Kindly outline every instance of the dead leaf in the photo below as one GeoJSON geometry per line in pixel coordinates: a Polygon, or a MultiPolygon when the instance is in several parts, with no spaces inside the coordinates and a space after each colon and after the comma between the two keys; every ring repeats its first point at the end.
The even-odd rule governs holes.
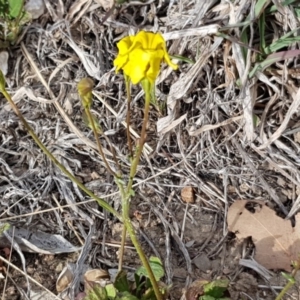
{"type": "Polygon", "coordinates": [[[258,202],[250,201],[238,200],[229,208],[227,220],[229,230],[235,233],[237,237],[241,239],[251,237],[256,247],[256,253],[255,258],[257,262],[269,269],[283,269],[287,271],[291,271],[291,261],[295,260],[298,258],[300,251],[300,214],[296,215],[296,226],[293,228],[289,220],[285,220],[277,216],[274,211],[269,208],[265,205],[261,205],[261,209],[252,213],[245,207],[247,203],[256,203],[258,202]]]}
{"type": "Polygon", "coordinates": [[[195,199],[193,187],[189,186],[185,187],[181,190],[181,197],[183,201],[187,203],[192,203],[192,205],[195,201],[195,199]]]}
{"type": "Polygon", "coordinates": [[[186,300],[195,300],[200,298],[198,297],[204,295],[204,291],[203,286],[208,283],[209,283],[209,281],[201,279],[198,279],[191,284],[186,291],[185,296],[186,300]]]}
{"type": "Polygon", "coordinates": [[[106,270],[100,269],[91,269],[93,270],[89,270],[85,273],[84,277],[85,293],[89,294],[88,293],[95,285],[99,285],[102,287],[103,287],[109,282],[110,278],[109,274],[106,270]]]}
{"type": "Polygon", "coordinates": [[[56,285],[56,289],[59,293],[65,290],[69,286],[72,281],[74,277],[74,275],[73,273],[67,265],[60,274],[57,280],[56,285]]]}

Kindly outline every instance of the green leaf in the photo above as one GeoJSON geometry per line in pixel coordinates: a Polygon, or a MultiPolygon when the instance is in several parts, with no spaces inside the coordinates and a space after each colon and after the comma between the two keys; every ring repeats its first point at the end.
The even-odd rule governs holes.
{"type": "MultiPolygon", "coordinates": [[[[295,5],[298,0],[286,0],[282,2],[281,5],[283,6],[287,6],[295,3],[295,5]]],[[[267,9],[267,13],[270,14],[278,11],[277,6],[275,5],[273,5],[267,9]]],[[[294,11],[296,11],[296,8],[294,8],[294,11]]]]}
{"type": "Polygon", "coordinates": [[[21,26],[31,21],[32,19],[32,15],[29,13],[25,11],[22,14],[21,19],[19,21],[19,25],[21,26]]]}
{"type": "Polygon", "coordinates": [[[141,300],[150,300],[155,299],[155,294],[153,289],[151,288],[147,290],[141,298],[141,300]]]}
{"type": "Polygon", "coordinates": [[[132,189],[130,189],[129,194],[132,198],[133,197],[135,196],[135,191],[132,189]]]}
{"type": "Polygon", "coordinates": [[[7,16],[9,12],[9,5],[7,1],[0,1],[0,16],[4,17],[8,17],[7,16]]]}
{"type": "Polygon", "coordinates": [[[105,288],[103,288],[99,286],[94,286],[93,289],[90,290],[88,294],[84,299],[85,300],[108,300],[107,294],[105,288]]]}
{"type": "MultiPolygon", "coordinates": [[[[258,18],[264,11],[266,7],[271,1],[269,0],[258,0],[255,6],[255,17],[257,17],[258,18]]],[[[250,20],[250,13],[248,17],[250,20]]]]}
{"type": "Polygon", "coordinates": [[[11,18],[17,18],[21,13],[23,9],[24,4],[24,0],[8,0],[9,4],[9,14],[11,18]]]}
{"type": "Polygon", "coordinates": [[[116,185],[123,185],[124,186],[125,185],[125,181],[121,178],[120,177],[116,177],[114,178],[116,183],[118,184],[116,185]]]}
{"type": "Polygon", "coordinates": [[[135,273],[134,275],[136,287],[136,289],[135,294],[138,298],[140,294],[141,296],[143,285],[144,287],[143,281],[141,280],[142,278],[140,276],[135,273]]]}
{"type": "Polygon", "coordinates": [[[124,270],[120,270],[122,271],[119,271],[116,277],[114,284],[115,288],[120,292],[130,291],[129,282],[128,284],[127,276],[126,272],[124,270]]]}
{"type": "Polygon", "coordinates": [[[116,298],[116,300],[139,300],[139,299],[135,297],[135,296],[128,292],[122,292],[121,294],[120,292],[116,298]]]}
{"type": "Polygon", "coordinates": [[[10,224],[6,223],[2,223],[4,224],[0,224],[0,237],[3,233],[3,232],[7,231],[10,227],[10,224]]]}
{"type": "Polygon", "coordinates": [[[1,69],[0,70],[0,92],[3,93],[5,91],[5,87],[6,81],[1,69]]]}
{"type": "MultiPolygon", "coordinates": [[[[164,276],[164,269],[161,262],[159,258],[155,257],[150,257],[149,263],[152,271],[157,282],[158,281],[164,276]]],[[[142,276],[149,277],[147,272],[143,265],[136,271],[136,273],[137,275],[142,276]]]]}
{"type": "Polygon", "coordinates": [[[259,20],[259,25],[258,23],[259,27],[260,39],[260,51],[265,52],[266,45],[265,36],[265,12],[263,12],[260,17],[259,20]]]}
{"type": "MultiPolygon", "coordinates": [[[[102,133],[102,129],[100,125],[98,120],[96,118],[92,113],[90,113],[92,118],[92,122],[93,122],[97,133],[100,134],[102,133]]],[[[83,111],[82,116],[82,118],[86,126],[93,130],[93,127],[90,121],[86,112],[87,111],[83,111]]]]}
{"type": "Polygon", "coordinates": [[[177,55],[169,55],[171,59],[177,59],[177,60],[192,64],[195,64],[195,60],[194,62],[193,60],[183,56],[177,55]]]}
{"type": "Polygon", "coordinates": [[[208,295],[202,295],[204,296],[200,296],[199,300],[215,300],[217,299],[213,297],[208,295]]]}
{"type": "Polygon", "coordinates": [[[108,299],[115,299],[117,294],[116,288],[115,288],[113,284],[107,284],[105,287],[105,288],[107,295],[108,299]]]}
{"type": "Polygon", "coordinates": [[[260,118],[256,115],[254,113],[253,117],[253,121],[254,127],[257,127],[260,123],[260,118]]]}
{"type": "Polygon", "coordinates": [[[221,280],[216,280],[206,284],[203,286],[205,295],[208,295],[218,299],[222,297],[224,292],[227,290],[229,284],[229,280],[225,279],[219,279],[221,280]]]}
{"type": "Polygon", "coordinates": [[[281,272],[282,276],[290,282],[294,284],[296,283],[294,282],[296,282],[294,277],[291,275],[284,272],[281,272]]]}
{"type": "Polygon", "coordinates": [[[274,63],[279,61],[296,57],[300,55],[300,50],[287,50],[289,51],[285,51],[274,53],[268,56],[265,60],[261,62],[256,64],[249,74],[248,77],[251,78],[254,76],[257,71],[262,71],[274,63]]]}
{"type": "Polygon", "coordinates": [[[290,46],[290,45],[299,41],[300,41],[300,37],[296,35],[297,36],[291,36],[294,34],[300,29],[298,28],[296,28],[296,29],[289,32],[275,41],[267,47],[265,48],[265,52],[266,54],[270,54],[275,52],[283,48],[290,46]]]}

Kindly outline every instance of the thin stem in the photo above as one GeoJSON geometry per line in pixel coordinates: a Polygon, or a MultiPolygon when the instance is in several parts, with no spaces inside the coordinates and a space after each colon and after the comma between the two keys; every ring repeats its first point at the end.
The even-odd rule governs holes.
{"type": "Polygon", "coordinates": [[[133,182],[134,177],[136,173],[138,164],[139,163],[143,148],[146,138],[146,130],[148,122],[149,116],[150,103],[151,99],[150,91],[148,89],[148,93],[146,90],[145,93],[145,100],[144,115],[144,119],[141,132],[139,143],[137,150],[132,162],[130,171],[129,180],[127,187],[127,194],[129,193],[132,188],[133,182]]]}
{"type": "MultiPolygon", "coordinates": [[[[118,270],[121,271],[122,269],[124,256],[124,252],[126,237],[127,230],[126,229],[126,225],[127,224],[123,223],[122,235],[121,240],[121,244],[119,252],[119,259],[118,270]]],[[[123,182],[122,182],[116,178],[115,180],[117,184],[121,195],[122,203],[122,208],[125,201],[126,201],[126,197],[124,189],[123,182]]]]}
{"type": "Polygon", "coordinates": [[[95,125],[94,121],[89,108],[87,107],[86,106],[85,111],[92,128],[97,145],[98,149],[99,152],[103,160],[108,171],[115,177],[116,177],[116,173],[112,170],[105,156],[99,139],[95,125]]]}
{"type": "Polygon", "coordinates": [[[143,265],[145,268],[147,272],[153,288],[156,298],[156,300],[163,300],[162,296],[160,291],[156,280],[149,263],[137,239],[135,231],[131,222],[129,218],[128,219],[124,219],[123,221],[126,227],[132,242],[141,260],[143,265]]]}
{"type": "MultiPolygon", "coordinates": [[[[278,295],[275,300],[281,300],[283,297],[287,292],[295,283],[295,281],[289,280],[285,287],[284,287],[278,295]]],[[[294,278],[295,278],[296,275],[300,268],[300,260],[299,258],[291,274],[291,277],[294,278]]]]}
{"type": "Polygon", "coordinates": [[[277,296],[275,300],[281,300],[283,297],[287,292],[294,284],[294,282],[289,281],[286,285],[281,291],[279,295],[277,296]]]}
{"type": "MultiPolygon", "coordinates": [[[[119,185],[119,189],[121,193],[122,201],[122,213],[123,219],[129,219],[129,210],[130,206],[129,201],[131,197],[132,193],[131,191],[134,177],[136,173],[137,168],[142,152],[143,146],[145,142],[146,136],[146,129],[148,121],[149,112],[150,104],[150,94],[145,92],[145,101],[144,116],[144,120],[142,128],[140,140],[136,154],[133,159],[131,166],[128,184],[126,190],[126,194],[124,190],[122,195],[121,189],[123,189],[123,186],[119,185]]],[[[120,250],[119,263],[119,270],[123,269],[122,268],[123,259],[125,243],[126,234],[127,226],[124,226],[122,232],[122,237],[120,250]]],[[[141,254],[142,252],[141,248],[140,250],[141,254]]],[[[153,271],[150,269],[151,273],[153,271]]]]}
{"type": "Polygon", "coordinates": [[[65,175],[69,177],[71,181],[75,183],[89,196],[97,201],[99,205],[115,216],[120,220],[122,220],[122,218],[120,214],[112,207],[102,199],[98,197],[94,194],[88,189],[74,176],[53,156],[51,152],[47,149],[34,132],[30,125],[27,122],[18,108],[13,101],[11,97],[7,92],[6,89],[1,88],[0,92],[1,92],[10,104],[12,107],[15,113],[19,118],[29,133],[36,143],[40,148],[48,157],[65,175]]]}
{"type": "MultiPolygon", "coordinates": [[[[131,97],[130,83],[130,79],[129,77],[125,75],[125,80],[127,99],[127,107],[126,124],[127,124],[126,128],[127,140],[129,152],[129,156],[130,160],[133,159],[133,154],[131,137],[130,132],[130,123],[131,117],[130,113],[131,97]]],[[[125,223],[123,227],[122,234],[121,245],[119,253],[119,266],[118,264],[119,271],[122,270],[123,260],[124,256],[124,252],[126,237],[126,228],[125,223]]],[[[119,187],[122,197],[122,202],[123,204],[125,200],[126,202],[125,192],[122,184],[119,187]]]]}
{"type": "Polygon", "coordinates": [[[127,139],[129,151],[130,158],[132,158],[133,154],[131,137],[130,132],[130,118],[131,120],[130,113],[131,97],[130,86],[130,82],[129,78],[125,77],[126,88],[127,96],[127,114],[126,118],[127,128],[126,126],[127,139]]]}
{"type": "Polygon", "coordinates": [[[124,229],[122,235],[126,236],[126,230],[128,231],[129,235],[134,246],[148,274],[150,280],[157,300],[162,300],[162,296],[159,289],[157,282],[147,259],[138,240],[133,226],[129,217],[130,199],[132,195],[132,190],[133,180],[137,170],[138,163],[139,163],[143,148],[146,138],[146,130],[148,122],[149,117],[149,113],[151,98],[151,84],[147,81],[143,86],[145,93],[144,119],[141,132],[139,144],[131,165],[129,181],[125,192],[121,193],[122,201],[122,213],[123,221],[125,225],[126,229],[124,229]]]}

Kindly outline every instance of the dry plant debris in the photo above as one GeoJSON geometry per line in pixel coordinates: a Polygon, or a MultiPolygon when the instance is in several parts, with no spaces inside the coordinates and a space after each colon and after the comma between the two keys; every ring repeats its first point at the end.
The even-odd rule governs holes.
{"type": "Polygon", "coordinates": [[[290,220],[286,220],[276,215],[275,211],[258,202],[241,200],[238,200],[233,203],[229,209],[227,218],[228,230],[234,232],[239,239],[251,237],[256,247],[255,257],[256,261],[269,269],[283,269],[290,272],[292,269],[291,262],[296,260],[300,254],[300,214],[295,215],[295,220],[296,224],[293,228],[290,220]],[[255,205],[252,212],[245,207],[251,203],[255,205]]]}
{"type": "Polygon", "coordinates": [[[181,197],[184,202],[193,204],[195,201],[195,193],[193,187],[189,186],[185,187],[181,190],[181,197]]]}
{"type": "MultiPolygon", "coordinates": [[[[140,30],[160,31],[167,40],[171,54],[183,56],[196,63],[179,61],[179,70],[172,74],[167,67],[161,74],[156,87],[158,102],[165,104],[163,113],[151,110],[147,144],[135,184],[136,196],[132,204],[132,212],[137,211],[143,228],[138,228],[149,256],[156,251],[164,259],[167,283],[179,287],[170,296],[172,300],[180,299],[182,288],[204,274],[191,263],[198,256],[206,257],[216,267],[205,270],[205,276],[212,278],[226,274],[232,282],[249,269],[249,265],[240,266],[235,257],[251,260],[254,248],[246,240],[239,249],[227,234],[226,217],[228,207],[230,216],[238,198],[267,202],[270,208],[261,205],[269,219],[286,224],[282,226],[287,232],[297,231],[287,222],[276,216],[275,212],[283,214],[289,219],[296,215],[300,208],[299,75],[299,57],[295,56],[283,61],[278,61],[250,78],[246,77],[259,55],[258,19],[265,11],[278,10],[266,16],[266,41],[271,42],[300,27],[299,8],[295,1],[264,1],[260,16],[255,16],[255,6],[259,1],[240,0],[234,1],[217,0],[197,1],[192,0],[169,1],[129,1],[111,10],[112,0],[45,0],[45,13],[24,29],[18,41],[9,51],[7,78],[9,89],[17,105],[39,136],[62,163],[91,190],[119,209],[120,205],[116,187],[94,150],[96,145],[90,131],[83,124],[76,85],[83,77],[89,76],[96,80],[94,113],[98,118],[106,135],[110,138],[124,168],[129,169],[128,153],[125,142],[126,111],[125,88],[113,69],[117,41],[140,30]],[[187,186],[196,186],[194,206],[181,202],[181,188],[187,186]],[[243,21],[249,24],[247,48],[243,48],[242,35],[245,31],[243,21]],[[229,37],[216,36],[221,31],[229,37]]],[[[36,232],[59,235],[69,242],[74,251],[81,249],[72,260],[76,266],[68,286],[71,300],[83,290],[80,280],[83,268],[115,270],[120,240],[112,235],[112,229],[118,226],[116,221],[103,211],[54,167],[32,141],[2,97],[0,104],[0,224],[9,222],[12,228],[23,229],[34,237],[36,232]]],[[[8,274],[16,283],[9,280],[6,290],[1,279],[0,284],[9,299],[15,300],[29,290],[36,291],[36,285],[29,285],[26,279],[33,277],[45,287],[48,295],[55,291],[55,282],[70,259],[70,254],[55,254],[52,268],[45,262],[43,254],[24,252],[12,233],[8,237],[18,251],[12,251],[11,264],[8,274]]],[[[133,88],[133,121],[129,128],[136,143],[143,115],[141,102],[143,95],[133,88]]],[[[256,297],[263,299],[275,299],[273,289],[262,281],[259,273],[253,269],[259,286],[256,297]]],[[[128,268],[136,268],[139,264],[131,244],[127,246],[125,263],[128,268]]],[[[283,241],[283,268],[290,269],[291,241],[283,241]]],[[[275,224],[267,223],[272,233],[267,236],[267,231],[243,232],[243,236],[262,234],[276,246],[273,229],[275,224]]],[[[263,212],[256,212],[251,215],[251,222],[240,225],[239,231],[255,224],[261,229],[253,217],[263,212]]],[[[299,42],[286,47],[287,51],[299,51],[299,42]]],[[[5,249],[0,249],[1,258],[6,269],[5,249]]],[[[251,214],[241,205],[243,215],[251,214]]],[[[107,147],[106,152],[109,160],[112,154],[107,147]]],[[[33,244],[39,253],[41,248],[33,244]]],[[[299,34],[296,30],[291,39],[299,34]]]]}

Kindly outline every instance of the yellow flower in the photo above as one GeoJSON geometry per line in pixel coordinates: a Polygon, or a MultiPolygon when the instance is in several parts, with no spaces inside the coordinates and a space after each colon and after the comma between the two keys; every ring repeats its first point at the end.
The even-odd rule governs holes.
{"type": "Polygon", "coordinates": [[[166,48],[166,43],[163,37],[160,33],[156,33],[141,31],[136,35],[123,38],[117,45],[119,53],[114,61],[114,65],[117,73],[121,68],[125,74],[130,78],[133,84],[138,84],[141,80],[146,79],[153,83],[159,74],[161,62],[165,62],[174,69],[178,68],[177,64],[172,63],[166,48]]]}

